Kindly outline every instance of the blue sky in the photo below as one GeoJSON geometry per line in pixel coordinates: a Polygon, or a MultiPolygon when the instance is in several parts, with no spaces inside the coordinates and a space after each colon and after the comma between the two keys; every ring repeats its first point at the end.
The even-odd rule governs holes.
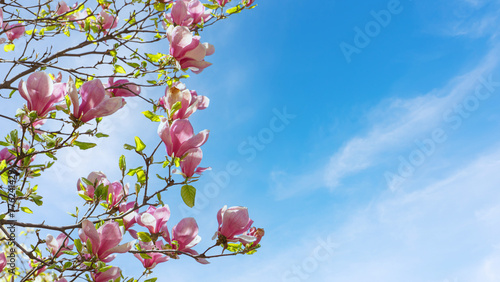
{"type": "MultiPolygon", "coordinates": [[[[225,204],[247,206],[256,225],[267,232],[256,255],[211,260],[211,265],[200,265],[187,258],[162,264],[154,270],[160,281],[256,281],[434,281],[439,282],[500,281],[500,130],[500,82],[499,1],[464,0],[450,1],[257,1],[259,7],[216,25],[202,34],[202,39],[215,45],[216,53],[207,60],[214,64],[186,83],[187,87],[211,98],[211,106],[191,117],[196,132],[206,128],[211,130],[209,141],[203,147],[205,157],[202,164],[214,168],[198,181],[198,202],[194,209],[185,208],[176,190],[164,197],[172,210],[171,227],[183,217],[194,216],[200,224],[202,241],[198,250],[210,245],[216,226],[216,211],[225,204]],[[341,48],[348,44],[358,51],[346,57],[341,48]],[[370,42],[360,45],[358,28],[370,42]],[[375,23],[375,15],[386,15],[383,25],[375,23]]],[[[94,170],[102,170],[111,178],[118,177],[117,158],[124,153],[121,145],[137,135],[153,144],[157,143],[156,126],[133,112],[147,108],[142,103],[128,99],[128,106],[107,121],[114,136],[101,141],[100,149],[83,153],[71,149],[59,157],[61,164],[52,170],[44,182],[48,204],[54,208],[38,212],[52,223],[71,221],[59,216],[81,201],[76,196],[76,179],[94,170]]],[[[139,271],[140,263],[122,256],[116,261],[131,266],[126,273],[139,271]]],[[[145,91],[147,97],[160,97],[162,91],[145,91]]],[[[2,101],[2,113],[11,109],[2,101]]]]}

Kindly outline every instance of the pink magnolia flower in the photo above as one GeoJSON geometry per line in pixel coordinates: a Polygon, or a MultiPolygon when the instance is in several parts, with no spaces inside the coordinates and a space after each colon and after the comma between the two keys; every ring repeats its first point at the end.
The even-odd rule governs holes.
{"type": "MultiPolygon", "coordinates": [[[[140,254],[134,254],[135,257],[140,260],[144,267],[144,268],[148,269],[152,269],[158,264],[163,262],[168,261],[169,257],[163,254],[159,253],[151,252],[153,253],[148,253],[146,254],[152,258],[150,259],[145,259],[140,256],[140,254]]],[[[142,250],[162,250],[164,246],[162,242],[161,241],[157,241],[155,245],[151,241],[146,243],[142,242],[139,242],[140,245],[142,250]]]]}
{"type": "Polygon", "coordinates": [[[11,162],[11,161],[15,159],[15,156],[11,153],[9,152],[8,148],[3,148],[5,149],[0,150],[0,162],[4,160],[5,160],[7,164],[11,162]]]}
{"type": "Polygon", "coordinates": [[[79,236],[83,243],[87,242],[89,239],[93,248],[87,251],[101,261],[106,262],[112,261],[117,256],[111,254],[118,253],[126,253],[132,248],[134,241],[120,245],[118,245],[121,241],[123,236],[120,230],[118,223],[113,221],[109,221],[103,225],[97,230],[92,222],[85,220],[82,223],[82,227],[79,231],[79,236]]]}
{"type": "Polygon", "coordinates": [[[201,162],[203,155],[202,150],[199,148],[194,148],[188,150],[186,155],[180,163],[181,168],[183,176],[188,179],[192,177],[195,174],[201,175],[204,171],[212,169],[209,167],[206,168],[202,167],[198,167],[198,166],[201,162]]]}
{"type": "Polygon", "coordinates": [[[49,75],[44,72],[35,72],[29,76],[26,82],[21,80],[18,87],[20,94],[27,102],[27,108],[31,111],[36,111],[39,117],[43,117],[49,112],[55,109],[55,104],[63,100],[66,93],[66,84],[62,83],[56,83],[55,85],[49,75]]]}
{"type": "Polygon", "coordinates": [[[181,26],[172,26],[167,29],[167,37],[170,43],[170,53],[179,63],[182,69],[188,68],[195,73],[199,73],[203,71],[203,69],[211,65],[211,63],[204,61],[205,56],[213,55],[215,50],[212,44],[204,43],[200,43],[200,36],[193,36],[191,32],[187,27],[181,26]]]}
{"type": "Polygon", "coordinates": [[[66,1],[60,1],[58,4],[58,6],[56,12],[57,15],[61,15],[70,11],[70,10],[69,6],[64,2],[66,1]]]}
{"type": "Polygon", "coordinates": [[[115,280],[121,276],[120,271],[121,273],[120,268],[116,267],[111,267],[111,268],[104,272],[91,273],[91,274],[93,281],[98,282],[109,282],[110,280],[114,281],[115,280]]]}
{"type": "Polygon", "coordinates": [[[145,212],[136,215],[136,222],[140,225],[147,228],[151,234],[160,234],[165,237],[168,237],[168,229],[166,224],[170,216],[170,211],[168,205],[163,206],[165,207],[157,208],[151,205],[145,212]]]}
{"type": "Polygon", "coordinates": [[[0,27],[3,27],[3,10],[4,9],[0,8],[0,27]]]}
{"type": "Polygon", "coordinates": [[[166,14],[165,17],[169,23],[182,26],[193,27],[202,22],[206,22],[211,18],[211,14],[212,10],[206,10],[205,6],[198,0],[177,0],[173,5],[170,13],[166,14]]]}
{"type": "Polygon", "coordinates": [[[5,33],[9,41],[12,41],[21,37],[25,32],[25,28],[24,24],[20,23],[19,23],[11,25],[7,24],[4,25],[4,27],[5,33]]]}
{"type": "Polygon", "coordinates": [[[247,6],[245,7],[250,7],[254,2],[256,0],[242,0],[241,4],[247,6]]]}
{"type": "Polygon", "coordinates": [[[231,0],[216,0],[219,5],[224,6],[231,0]]]}
{"type": "Polygon", "coordinates": [[[262,238],[265,234],[264,229],[260,228],[253,227],[248,231],[243,234],[244,235],[248,235],[248,236],[256,238],[256,240],[252,242],[253,241],[246,241],[245,238],[247,237],[240,238],[240,242],[246,245],[251,243],[251,246],[249,247],[253,247],[255,246],[260,242],[262,238]]]}
{"type": "Polygon", "coordinates": [[[1,253],[0,256],[0,272],[3,271],[3,270],[7,264],[7,260],[5,254],[6,253],[1,253]]]}
{"type": "Polygon", "coordinates": [[[228,242],[236,242],[242,239],[248,242],[252,242],[256,240],[256,238],[252,236],[243,234],[252,226],[253,220],[249,219],[248,209],[245,207],[237,206],[228,208],[225,206],[218,211],[217,218],[219,225],[218,231],[215,233],[214,238],[221,235],[225,237],[228,242]]]}
{"type": "Polygon", "coordinates": [[[180,221],[172,230],[172,241],[176,241],[177,245],[174,243],[172,247],[177,250],[191,253],[196,251],[190,249],[198,244],[201,240],[201,238],[198,234],[199,229],[195,219],[190,217],[189,218],[185,218],[180,221]]]}
{"type": "Polygon", "coordinates": [[[181,119],[173,121],[170,126],[167,118],[161,118],[160,124],[158,128],[158,134],[166,146],[167,154],[170,156],[181,157],[190,149],[197,148],[203,145],[207,141],[209,133],[209,130],[204,130],[195,135],[191,123],[186,119],[181,119]]]}
{"type": "Polygon", "coordinates": [[[129,185],[128,183],[123,186],[122,185],[119,181],[115,181],[109,185],[108,191],[108,195],[107,199],[106,199],[109,205],[109,208],[112,208],[119,204],[127,195],[128,197],[129,189],[129,185]],[[109,195],[111,195],[111,198],[109,198],[109,195]]]}
{"type": "Polygon", "coordinates": [[[171,116],[173,120],[178,119],[185,119],[192,115],[196,110],[202,110],[207,108],[209,104],[209,99],[205,96],[199,96],[196,91],[191,91],[187,89],[184,84],[180,82],[175,82],[171,87],[167,87],[165,91],[165,95],[160,99],[159,103],[170,115],[170,111],[175,103],[181,102],[181,108],[171,116]]]}
{"type": "Polygon", "coordinates": [[[100,27],[105,31],[117,27],[119,18],[111,15],[107,13],[103,10],[104,11],[101,11],[97,17],[97,22],[100,27]]]}
{"type": "Polygon", "coordinates": [[[74,245],[68,245],[69,239],[64,233],[60,233],[57,238],[54,238],[51,234],[47,235],[46,240],[46,244],[52,255],[56,257],[63,255],[63,251],[68,251],[72,250],[73,246],[74,245]]]}
{"type": "Polygon", "coordinates": [[[87,178],[91,183],[94,183],[94,185],[86,185],[78,179],[77,184],[77,188],[79,192],[93,199],[94,197],[95,190],[99,185],[108,186],[111,184],[104,173],[100,171],[94,171],[89,174],[87,178]]]}
{"type": "Polygon", "coordinates": [[[69,282],[63,277],[59,279],[54,281],[55,282],[69,282]]]}
{"type": "Polygon", "coordinates": [[[97,79],[85,82],[80,89],[80,94],[82,101],[80,104],[75,85],[71,77],[68,83],[68,91],[73,107],[73,116],[77,119],[86,122],[98,117],[108,116],[116,112],[126,104],[124,99],[120,97],[109,97],[101,81],[97,79]]]}
{"type": "Polygon", "coordinates": [[[115,83],[114,78],[115,77],[110,77],[108,81],[108,84],[106,90],[110,92],[111,92],[113,97],[134,97],[140,94],[141,92],[141,88],[135,84],[131,83],[127,80],[125,79],[117,80],[115,83]]]}
{"type": "MultiPolygon", "coordinates": [[[[133,211],[123,217],[124,229],[127,230],[131,227],[136,223],[135,217],[137,216],[137,212],[135,211],[133,211]]],[[[121,213],[125,213],[131,210],[135,207],[135,202],[130,202],[128,203],[121,203],[119,206],[119,212],[121,213]]]]}

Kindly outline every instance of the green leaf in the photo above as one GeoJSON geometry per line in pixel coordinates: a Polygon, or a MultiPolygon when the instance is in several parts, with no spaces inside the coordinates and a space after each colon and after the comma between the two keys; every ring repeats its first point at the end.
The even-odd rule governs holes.
{"type": "Polygon", "coordinates": [[[116,65],[114,66],[115,72],[119,73],[126,74],[126,73],[125,69],[121,66],[120,65],[116,65]]]}
{"type": "MultiPolygon", "coordinates": [[[[8,171],[5,171],[1,176],[1,181],[6,185],[8,184],[8,180],[9,176],[8,175],[8,171]]],[[[7,167],[6,160],[2,160],[0,163],[0,170],[2,170],[7,167]]]]}
{"type": "Polygon", "coordinates": [[[126,160],[124,155],[121,155],[119,159],[119,167],[121,171],[125,171],[126,169],[126,160]]]}
{"type": "Polygon", "coordinates": [[[145,253],[140,253],[140,256],[144,259],[152,259],[152,257],[145,253]]]}
{"type": "Polygon", "coordinates": [[[64,263],[63,268],[66,269],[72,266],[72,263],[68,261],[69,262],[64,263]]]}
{"type": "Polygon", "coordinates": [[[140,138],[136,136],[135,139],[136,146],[135,149],[138,153],[139,152],[143,151],[146,147],[146,146],[140,138]]]}
{"type": "Polygon", "coordinates": [[[147,57],[153,62],[158,62],[161,58],[165,56],[165,54],[160,53],[154,54],[146,53],[147,57]]]}
{"type": "Polygon", "coordinates": [[[129,150],[133,150],[136,148],[133,146],[128,144],[124,144],[124,149],[129,150]]]}
{"type": "Polygon", "coordinates": [[[21,207],[20,209],[24,212],[30,214],[34,213],[28,208],[26,207],[21,207]]]}
{"type": "Polygon", "coordinates": [[[82,243],[80,239],[75,239],[74,242],[74,244],[78,252],[81,253],[82,249],[83,248],[82,243]]]}
{"type": "Polygon", "coordinates": [[[144,116],[154,122],[158,122],[160,121],[160,117],[164,117],[163,116],[157,115],[150,111],[145,111],[141,113],[145,115],[144,116]]]}
{"type": "Polygon", "coordinates": [[[239,5],[236,6],[227,10],[226,12],[229,14],[237,13],[241,12],[241,9],[239,5]]]}
{"type": "Polygon", "coordinates": [[[127,64],[132,67],[134,68],[138,68],[141,66],[137,63],[132,62],[128,62],[127,64]]]}
{"type": "Polygon", "coordinates": [[[74,141],[73,144],[78,147],[82,150],[86,150],[94,147],[97,145],[94,143],[89,143],[77,141],[74,141]]]}
{"type": "Polygon", "coordinates": [[[150,278],[152,279],[148,279],[143,282],[154,282],[158,279],[156,278],[150,278]]]}
{"type": "Polygon", "coordinates": [[[196,189],[196,188],[190,185],[184,185],[181,189],[181,196],[185,204],[190,207],[193,207],[195,203],[196,189]]]}
{"type": "Polygon", "coordinates": [[[104,266],[106,267],[102,267],[98,269],[98,272],[104,272],[112,268],[114,266],[104,266]]]}
{"type": "Polygon", "coordinates": [[[97,138],[108,137],[109,137],[109,135],[102,133],[98,133],[95,135],[97,138]]]}
{"type": "Polygon", "coordinates": [[[145,183],[146,181],[146,176],[144,170],[141,169],[136,172],[138,182],[141,183],[145,183]]]}
{"type": "Polygon", "coordinates": [[[215,9],[219,8],[219,5],[213,4],[203,4],[206,8],[214,10],[215,9]]]}
{"type": "Polygon", "coordinates": [[[140,241],[144,242],[148,242],[152,241],[152,240],[149,234],[145,232],[138,232],[137,235],[140,241]]]}
{"type": "Polygon", "coordinates": [[[4,45],[4,51],[7,52],[13,51],[15,49],[15,45],[13,44],[8,44],[4,45]]]}
{"type": "Polygon", "coordinates": [[[176,112],[181,109],[182,106],[181,101],[177,101],[172,107],[171,109],[170,116],[172,116],[176,112]]]}
{"type": "Polygon", "coordinates": [[[82,193],[77,194],[84,199],[84,200],[89,202],[93,202],[93,199],[86,195],[82,193]]]}

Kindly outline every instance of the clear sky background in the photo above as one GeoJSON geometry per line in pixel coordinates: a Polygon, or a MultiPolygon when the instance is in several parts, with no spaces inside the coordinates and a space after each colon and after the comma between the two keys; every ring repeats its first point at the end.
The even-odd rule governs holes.
{"type": "MultiPolygon", "coordinates": [[[[174,188],[164,198],[172,210],[171,228],[183,217],[194,216],[199,223],[203,240],[196,249],[200,251],[212,244],[211,238],[217,227],[216,213],[224,204],[247,206],[256,226],[266,229],[261,248],[255,255],[213,259],[211,265],[201,265],[186,257],[156,266],[155,275],[162,281],[385,281],[389,282],[410,281],[460,282],[465,281],[500,281],[500,47],[499,34],[500,0],[415,1],[406,0],[360,1],[257,1],[257,8],[219,23],[202,34],[202,41],[214,44],[217,53],[206,59],[214,64],[186,83],[187,87],[211,98],[210,107],[191,117],[196,133],[206,128],[211,130],[209,140],[203,147],[205,157],[202,164],[214,168],[197,183],[198,195],[196,208],[188,209],[174,188]]],[[[59,156],[60,162],[39,183],[48,209],[34,209],[39,215],[24,218],[35,221],[45,219],[49,223],[70,223],[71,217],[63,215],[82,202],[76,194],[76,180],[94,170],[103,170],[112,181],[118,179],[117,158],[124,153],[122,143],[131,143],[137,134],[151,146],[157,142],[156,125],[133,112],[147,110],[146,105],[128,98],[128,105],[114,116],[105,119],[113,136],[100,141],[99,149],[86,151],[68,150],[59,156]]],[[[142,268],[139,260],[122,255],[114,261],[123,265],[126,274],[140,273],[142,268]]],[[[2,113],[13,113],[21,100],[13,100],[0,104],[2,113]]],[[[161,97],[162,91],[143,91],[147,97],[161,97]]],[[[135,156],[127,155],[132,168],[135,156]]]]}

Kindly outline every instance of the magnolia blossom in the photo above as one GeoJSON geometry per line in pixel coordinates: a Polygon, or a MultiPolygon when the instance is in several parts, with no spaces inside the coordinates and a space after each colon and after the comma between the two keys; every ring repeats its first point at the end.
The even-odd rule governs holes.
{"type": "Polygon", "coordinates": [[[170,216],[170,211],[168,205],[163,206],[165,207],[157,208],[151,205],[145,212],[136,215],[136,222],[140,225],[147,228],[151,234],[160,234],[165,237],[168,237],[168,229],[166,224],[170,216]]]}
{"type": "Polygon", "coordinates": [[[4,9],[0,8],[0,27],[4,26],[3,25],[3,10],[4,9]]]}
{"type": "Polygon", "coordinates": [[[85,82],[80,89],[80,94],[82,101],[80,104],[75,84],[71,78],[68,80],[68,93],[73,105],[73,116],[77,119],[83,122],[87,122],[95,118],[111,115],[121,108],[126,104],[124,99],[120,97],[109,97],[109,95],[105,89],[101,81],[97,79],[85,82]]]}
{"type": "Polygon", "coordinates": [[[192,148],[194,149],[190,149],[186,152],[186,156],[181,160],[180,164],[183,176],[188,179],[190,178],[195,174],[201,175],[204,171],[211,169],[210,167],[205,168],[203,167],[198,167],[198,166],[201,162],[203,155],[202,150],[199,148],[192,148]]]}
{"type": "MultiPolygon", "coordinates": [[[[131,227],[136,223],[135,217],[137,216],[137,212],[133,211],[123,217],[123,219],[124,229],[127,230],[131,227]]],[[[121,213],[125,213],[131,210],[135,207],[135,202],[130,202],[128,203],[121,203],[119,206],[119,212],[121,213]]]]}
{"type": "Polygon", "coordinates": [[[55,104],[63,100],[66,93],[66,84],[62,83],[56,83],[55,85],[49,75],[44,72],[35,72],[29,76],[25,83],[22,79],[20,82],[18,88],[20,94],[27,102],[27,106],[28,110],[37,112],[38,116],[43,117],[49,112],[56,109],[55,104]]]}
{"type": "Polygon", "coordinates": [[[60,233],[55,239],[51,234],[47,235],[46,240],[46,244],[49,250],[53,256],[58,257],[62,255],[64,251],[68,251],[72,250],[73,246],[74,245],[68,245],[69,238],[64,233],[60,233]]]}
{"type": "Polygon", "coordinates": [[[202,22],[206,22],[211,18],[211,14],[212,10],[206,10],[205,6],[198,0],[177,0],[173,5],[171,9],[171,13],[166,14],[165,17],[169,23],[182,26],[193,27],[202,22]]]}
{"type": "Polygon", "coordinates": [[[107,11],[101,11],[97,17],[97,22],[105,31],[117,27],[118,23],[118,17],[113,16],[107,13],[105,12],[107,11]]]}
{"type": "Polygon", "coordinates": [[[184,84],[180,82],[172,83],[172,86],[166,88],[164,97],[160,98],[159,103],[166,111],[170,112],[175,103],[180,102],[181,104],[181,108],[171,116],[173,120],[178,119],[185,119],[192,115],[196,110],[202,110],[207,108],[209,104],[209,100],[208,97],[198,95],[196,91],[191,91],[186,88],[184,84]]]}
{"type": "Polygon", "coordinates": [[[224,6],[231,0],[216,0],[217,3],[222,6],[224,6]]]}
{"type": "Polygon", "coordinates": [[[11,25],[7,24],[4,25],[4,27],[5,33],[9,41],[12,41],[21,37],[25,32],[25,28],[24,24],[20,23],[19,23],[11,25]]]}
{"type": "Polygon", "coordinates": [[[69,282],[63,277],[59,279],[54,281],[55,282],[69,282]]]}
{"type": "Polygon", "coordinates": [[[256,237],[249,235],[244,234],[251,226],[254,221],[249,218],[248,209],[245,207],[237,206],[228,208],[225,206],[218,211],[217,218],[219,225],[218,231],[215,233],[214,238],[218,236],[224,236],[228,242],[236,242],[242,239],[248,242],[252,242],[256,240],[256,237]]]}
{"type": "Polygon", "coordinates": [[[120,268],[116,267],[111,267],[111,268],[104,272],[91,273],[92,278],[94,282],[109,282],[110,280],[114,281],[115,280],[121,276],[120,272],[120,268]]]}
{"type": "Polygon", "coordinates": [[[158,128],[158,134],[164,143],[165,143],[167,152],[169,156],[181,157],[190,149],[197,148],[203,145],[207,141],[209,133],[209,130],[204,130],[195,135],[191,123],[186,119],[181,119],[173,121],[170,126],[167,118],[161,118],[160,124],[158,128]]]}
{"type": "Polygon", "coordinates": [[[188,28],[184,26],[172,26],[167,29],[167,37],[170,43],[170,54],[179,62],[181,69],[188,68],[195,73],[200,73],[205,68],[211,65],[211,63],[204,61],[205,56],[213,55],[215,50],[212,44],[204,43],[200,43],[200,36],[194,36],[188,28]]]}
{"type": "Polygon", "coordinates": [[[118,245],[121,241],[123,236],[120,230],[118,223],[113,221],[109,221],[103,225],[97,230],[92,222],[85,220],[82,223],[82,227],[79,231],[79,236],[84,244],[89,240],[92,246],[88,252],[101,261],[106,262],[112,261],[117,256],[111,254],[118,253],[126,253],[132,248],[134,241],[120,245],[118,245]]]}
{"type": "Polygon", "coordinates": [[[264,230],[265,229],[253,227],[248,231],[246,232],[242,235],[246,235],[257,238],[256,239],[256,240],[252,242],[253,241],[245,241],[246,237],[240,237],[240,242],[244,244],[244,245],[251,244],[250,247],[252,247],[257,246],[257,245],[261,240],[265,233],[264,230]]]}
{"type": "Polygon", "coordinates": [[[115,83],[114,78],[115,77],[110,77],[108,81],[108,84],[106,90],[110,92],[111,92],[113,97],[134,97],[140,94],[141,92],[141,88],[135,84],[129,82],[128,80],[124,79],[117,80],[115,83]]]}
{"type": "Polygon", "coordinates": [[[108,196],[107,200],[110,208],[114,207],[118,204],[128,195],[129,191],[129,185],[128,183],[123,186],[122,185],[119,181],[115,181],[109,185],[108,191],[108,195],[112,196],[108,196]]]}
{"type": "Polygon", "coordinates": [[[171,241],[176,241],[177,245],[173,244],[173,248],[177,250],[191,253],[196,252],[190,249],[198,244],[201,240],[201,238],[198,234],[199,229],[195,219],[191,217],[187,218],[183,218],[172,230],[172,236],[171,241]]]}
{"type": "Polygon", "coordinates": [[[8,163],[15,159],[15,156],[11,153],[9,152],[8,148],[3,148],[5,149],[0,150],[0,162],[4,160],[8,163]]]}
{"type": "Polygon", "coordinates": [[[3,270],[7,264],[7,260],[5,254],[6,253],[0,253],[0,272],[3,271],[3,270]]]}
{"type": "Polygon", "coordinates": [[[69,6],[64,2],[66,1],[60,1],[58,4],[58,6],[56,12],[57,15],[61,15],[70,11],[70,10],[69,6]]]}
{"type": "MultiPolygon", "coordinates": [[[[134,254],[135,257],[140,260],[144,267],[144,268],[148,269],[152,269],[159,263],[165,262],[170,258],[164,254],[152,252],[154,253],[148,253],[146,254],[152,258],[150,259],[146,259],[141,257],[140,254],[134,254]]],[[[140,245],[142,250],[161,250],[165,247],[161,240],[156,242],[154,245],[151,241],[146,243],[144,242],[139,242],[139,246],[140,245]]]]}
{"type": "Polygon", "coordinates": [[[94,185],[87,185],[85,186],[78,178],[77,184],[77,188],[80,193],[82,193],[87,196],[93,199],[94,197],[95,190],[99,185],[108,186],[109,188],[110,183],[106,176],[103,172],[99,171],[94,171],[89,174],[87,178],[91,183],[94,183],[94,185]]]}

